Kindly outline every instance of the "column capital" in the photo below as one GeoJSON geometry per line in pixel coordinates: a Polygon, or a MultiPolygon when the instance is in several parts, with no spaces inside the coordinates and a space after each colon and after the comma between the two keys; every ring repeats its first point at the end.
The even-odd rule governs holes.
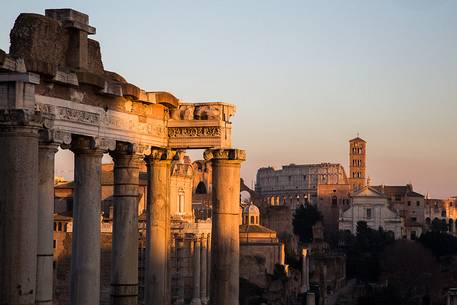
{"type": "Polygon", "coordinates": [[[110,150],[110,154],[115,160],[115,158],[124,157],[129,157],[134,156],[137,154],[138,150],[138,146],[134,144],[126,142],[116,141],[114,150],[110,150]]]}
{"type": "Polygon", "coordinates": [[[72,140],[70,146],[70,150],[74,152],[75,153],[97,153],[102,154],[106,151],[108,147],[103,142],[102,144],[99,137],[98,140],[91,137],[74,135],[73,137],[72,135],[72,140]]]}
{"type": "Polygon", "coordinates": [[[172,150],[167,148],[154,147],[151,147],[151,149],[150,154],[145,156],[145,160],[148,162],[155,161],[169,161],[171,162],[174,158],[177,152],[176,150],[172,150]]]}
{"type": "Polygon", "coordinates": [[[44,146],[48,145],[55,146],[57,147],[61,145],[65,147],[71,144],[72,138],[70,133],[59,130],[45,129],[41,129],[39,132],[39,142],[40,146],[44,146]]]}
{"type": "Polygon", "coordinates": [[[246,159],[246,154],[244,150],[236,149],[221,149],[217,148],[215,149],[207,149],[204,153],[204,159],[207,160],[226,160],[241,161],[245,161],[246,159]]]}
{"type": "Polygon", "coordinates": [[[39,112],[33,110],[27,109],[0,109],[0,128],[5,129],[5,128],[22,126],[27,127],[40,128],[44,126],[46,118],[39,112]]]}

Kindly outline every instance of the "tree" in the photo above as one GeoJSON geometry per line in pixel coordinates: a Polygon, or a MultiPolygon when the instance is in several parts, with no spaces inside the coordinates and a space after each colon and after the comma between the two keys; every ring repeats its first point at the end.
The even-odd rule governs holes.
{"type": "Polygon", "coordinates": [[[441,273],[441,269],[439,263],[429,250],[418,242],[406,240],[398,240],[385,248],[385,250],[379,258],[382,271],[382,279],[388,283],[390,287],[394,289],[400,298],[402,304],[421,304],[424,299],[430,298],[430,293],[436,301],[440,294],[443,288],[443,280],[446,276],[441,273]]]}
{"type": "Polygon", "coordinates": [[[323,217],[321,213],[315,207],[310,205],[301,206],[296,209],[293,219],[293,226],[294,234],[299,236],[300,241],[303,243],[310,243],[313,239],[312,228],[318,221],[322,221],[323,217]]]}

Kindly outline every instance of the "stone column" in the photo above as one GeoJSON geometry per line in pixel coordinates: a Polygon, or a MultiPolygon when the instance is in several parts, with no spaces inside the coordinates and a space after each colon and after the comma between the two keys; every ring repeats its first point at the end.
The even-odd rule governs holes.
{"type": "Polygon", "coordinates": [[[315,305],[315,294],[311,292],[307,292],[306,295],[306,304],[309,305],[315,305]]]}
{"type": "Polygon", "coordinates": [[[309,290],[309,256],[308,249],[304,249],[306,248],[302,249],[302,288],[301,290],[303,294],[309,290]]]}
{"type": "Polygon", "coordinates": [[[53,297],[53,223],[54,201],[54,166],[55,154],[59,145],[52,143],[47,143],[41,142],[39,145],[39,154],[38,156],[39,162],[38,212],[37,245],[37,264],[36,287],[36,305],[41,304],[52,305],[53,297]]]}
{"type": "Polygon", "coordinates": [[[239,210],[240,178],[240,168],[241,162],[245,160],[245,152],[241,150],[231,149],[212,149],[205,151],[204,156],[206,160],[212,160],[213,177],[212,186],[212,203],[213,207],[212,230],[211,284],[210,295],[210,304],[215,305],[239,305],[239,210]]]}
{"type": "Polygon", "coordinates": [[[208,304],[207,289],[207,253],[208,249],[207,244],[207,238],[206,234],[202,234],[201,245],[201,267],[200,278],[201,276],[200,285],[200,293],[201,303],[204,305],[208,304]]]}
{"type": "MultiPolygon", "coordinates": [[[[0,304],[15,304],[28,305],[35,304],[37,246],[38,167],[38,129],[42,124],[40,115],[31,110],[20,109],[0,110],[0,263],[0,304]]],[[[10,96],[7,91],[0,95],[0,105],[3,105],[10,96]]],[[[0,83],[0,90],[5,90],[0,83]]]]}
{"type": "Polygon", "coordinates": [[[138,215],[139,156],[133,151],[133,145],[125,143],[118,142],[116,146],[116,150],[111,153],[114,163],[114,214],[113,221],[112,254],[111,291],[111,304],[116,305],[130,305],[137,304],[138,298],[138,215]]]}
{"type": "Polygon", "coordinates": [[[193,297],[191,303],[191,305],[201,305],[200,292],[200,271],[201,245],[201,241],[199,236],[196,236],[194,241],[193,262],[193,297]]]}
{"type": "Polygon", "coordinates": [[[177,243],[177,277],[178,275],[177,284],[177,298],[175,304],[176,305],[183,305],[184,303],[184,266],[185,254],[184,237],[182,236],[178,236],[176,241],[177,243]]]}
{"type": "Polygon", "coordinates": [[[170,175],[170,169],[171,161],[175,154],[173,151],[161,148],[153,148],[150,155],[145,158],[148,171],[147,233],[146,250],[145,298],[145,305],[168,305],[167,303],[170,298],[168,295],[169,282],[168,265],[169,238],[170,212],[169,197],[170,175]]]}
{"type": "Polygon", "coordinates": [[[211,287],[211,252],[212,254],[211,247],[211,234],[208,234],[207,243],[208,247],[207,252],[208,252],[207,259],[207,294],[206,294],[209,304],[209,299],[211,287]]]}
{"type": "Polygon", "coordinates": [[[100,298],[100,220],[101,194],[101,160],[103,156],[103,151],[95,148],[95,143],[91,138],[77,136],[72,139],[71,148],[75,155],[74,172],[74,183],[75,187],[74,191],[72,248],[71,267],[71,305],[94,305],[99,304],[100,298]]]}

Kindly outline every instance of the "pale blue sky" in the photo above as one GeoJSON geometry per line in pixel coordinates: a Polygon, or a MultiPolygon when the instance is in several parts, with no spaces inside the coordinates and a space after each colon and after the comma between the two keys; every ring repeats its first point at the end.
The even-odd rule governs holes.
{"type": "MultiPolygon", "coordinates": [[[[439,197],[457,195],[457,0],[419,0],[249,1],[16,1],[3,2],[0,14],[0,48],[7,50],[9,43],[8,33],[19,12],[44,13],[45,8],[71,7],[89,14],[91,24],[97,28],[97,33],[93,38],[101,42],[105,69],[116,71],[133,83],[147,90],[166,90],[185,100],[228,101],[236,104],[238,111],[234,121],[234,146],[248,150],[248,159],[241,174],[250,185],[258,167],[291,163],[340,162],[347,168],[348,150],[347,141],[359,132],[368,143],[368,172],[374,183],[397,184],[413,183],[417,191],[439,197]]],[[[58,167],[61,171],[68,158],[59,157],[58,167]]]]}

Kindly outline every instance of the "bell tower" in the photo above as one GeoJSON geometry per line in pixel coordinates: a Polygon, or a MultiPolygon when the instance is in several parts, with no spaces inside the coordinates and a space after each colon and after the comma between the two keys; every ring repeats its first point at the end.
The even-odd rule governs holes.
{"type": "Polygon", "coordinates": [[[349,181],[352,191],[356,191],[366,186],[366,142],[358,136],[357,137],[349,141],[349,162],[350,174],[349,181]]]}

